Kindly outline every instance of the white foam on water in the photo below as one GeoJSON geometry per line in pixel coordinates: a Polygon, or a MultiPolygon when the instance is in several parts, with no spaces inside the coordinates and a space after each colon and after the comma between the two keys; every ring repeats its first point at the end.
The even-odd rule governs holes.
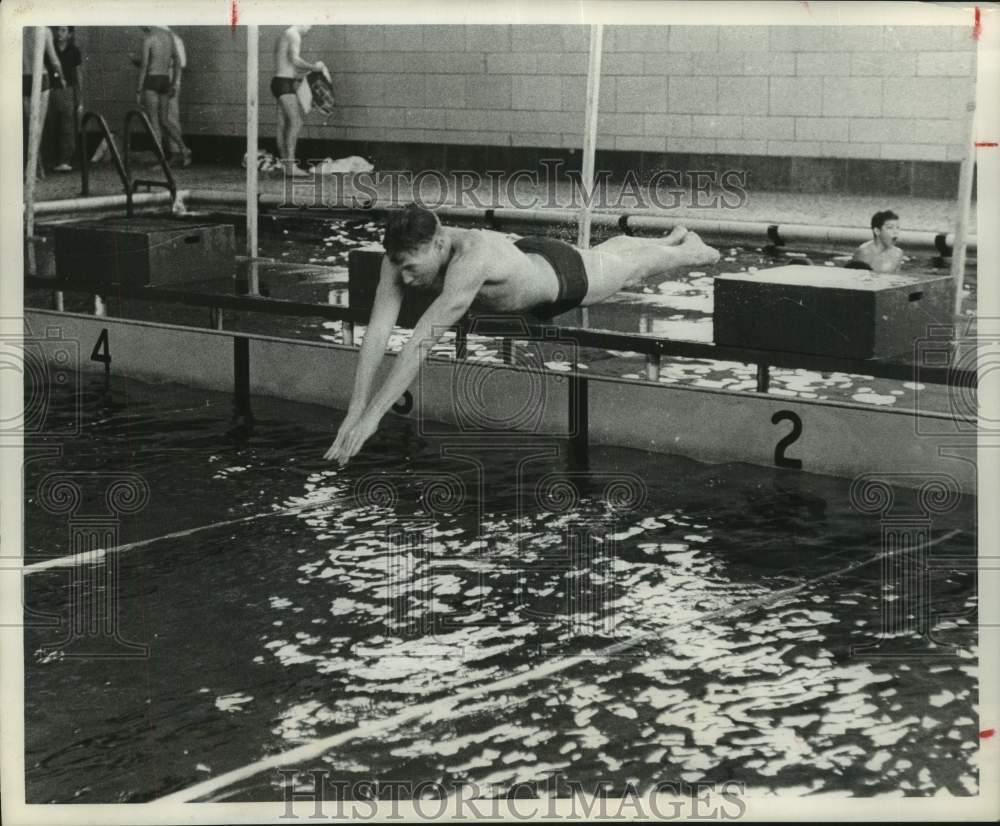
{"type": "Polygon", "coordinates": [[[956,697],[953,693],[945,689],[941,693],[931,696],[928,701],[932,707],[939,708],[944,706],[954,701],[956,697]]]}
{"type": "Polygon", "coordinates": [[[252,701],[254,697],[237,692],[232,694],[220,696],[216,698],[215,703],[216,707],[221,711],[232,713],[244,710],[240,707],[252,701]]]}
{"type": "Polygon", "coordinates": [[[873,393],[868,393],[860,392],[855,394],[851,397],[853,401],[866,404],[870,404],[878,406],[886,406],[893,405],[896,400],[896,396],[873,393]]]}

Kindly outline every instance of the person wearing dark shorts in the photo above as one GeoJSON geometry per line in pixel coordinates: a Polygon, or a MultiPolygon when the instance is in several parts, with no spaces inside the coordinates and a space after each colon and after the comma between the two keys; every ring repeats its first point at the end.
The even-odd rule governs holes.
{"type": "Polygon", "coordinates": [[[192,154],[184,142],[179,123],[171,110],[170,100],[177,92],[180,69],[180,58],[174,36],[163,27],[146,26],[141,28],[144,33],[141,49],[139,70],[137,82],[136,99],[147,115],[156,141],[165,151],[164,134],[181,150],[182,166],[190,166],[192,154]]]}
{"type": "Polygon", "coordinates": [[[349,409],[325,458],[346,464],[375,432],[382,418],[413,382],[432,346],[472,308],[481,313],[530,314],[544,321],[575,307],[593,305],[606,299],[630,284],[683,267],[710,265],[719,260],[718,251],[704,244],[696,234],[676,225],[665,238],[618,236],[584,251],[559,240],[530,236],[513,241],[497,232],[443,226],[433,213],[415,203],[389,213],[383,243],[385,249],[376,294],[360,353],[349,409]],[[377,392],[371,392],[407,288],[425,290],[434,296],[377,392]]]}
{"type": "Polygon", "coordinates": [[[312,63],[301,57],[302,38],[311,30],[312,26],[290,26],[284,30],[275,43],[274,52],[274,74],[269,88],[277,103],[277,133],[276,140],[279,158],[288,174],[305,177],[308,173],[298,166],[296,153],[298,137],[303,125],[303,112],[296,93],[302,80],[311,71],[325,71],[325,65],[320,61],[312,63]]]}

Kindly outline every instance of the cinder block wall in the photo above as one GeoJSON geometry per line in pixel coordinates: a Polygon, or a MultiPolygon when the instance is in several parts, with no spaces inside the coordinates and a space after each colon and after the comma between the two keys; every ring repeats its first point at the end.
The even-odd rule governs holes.
{"type": "MultiPolygon", "coordinates": [[[[974,96],[975,52],[970,27],[613,26],[605,29],[598,148],[625,151],[913,161],[958,161],[963,156],[966,104],[974,96]]],[[[339,107],[328,123],[311,114],[303,136],[308,139],[553,148],[579,148],[582,138],[589,30],[581,26],[455,26],[318,26],[305,38],[304,56],[324,59],[333,72],[339,107]]],[[[182,97],[184,130],[192,136],[245,135],[245,30],[222,27],[177,27],[190,55],[182,97]]],[[[134,99],[135,71],[124,58],[140,38],[138,28],[110,27],[80,31],[89,73],[90,103],[117,124],[134,99]]],[[[267,88],[272,71],[272,50],[280,28],[261,28],[260,45],[261,138],[273,139],[275,108],[267,88]]]]}

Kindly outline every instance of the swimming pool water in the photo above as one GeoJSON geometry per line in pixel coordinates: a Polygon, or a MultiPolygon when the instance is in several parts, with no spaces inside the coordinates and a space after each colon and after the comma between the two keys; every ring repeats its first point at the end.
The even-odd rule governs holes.
{"type": "MultiPolygon", "coordinates": [[[[743,465],[714,466],[620,449],[595,449],[585,469],[536,439],[516,448],[474,443],[458,455],[442,456],[442,441],[418,434],[409,421],[389,416],[367,449],[345,470],[322,461],[341,415],[302,405],[255,399],[256,430],[233,430],[229,396],[184,388],[78,376],[67,385],[50,387],[46,430],[27,440],[25,540],[27,564],[68,554],[85,517],[107,517],[106,487],[127,472],[139,474],[150,492],[144,508],[113,520],[118,543],[160,539],[111,557],[119,576],[113,601],[120,640],[149,646],[148,656],[76,658],[64,641],[74,602],[73,569],[42,570],[26,578],[25,677],[27,802],[119,802],[149,800],[332,732],[355,732],[347,743],[301,769],[326,768],[334,780],[461,780],[502,795],[518,781],[545,787],[548,777],[619,792],[629,783],[644,791],[658,782],[742,781],[748,794],[969,795],[977,792],[976,500],[965,498],[931,522],[931,643],[909,622],[886,627],[892,609],[919,607],[892,568],[880,561],[883,523],[854,509],[845,480],[743,465]],[[376,737],[366,727],[422,702],[479,689],[444,716],[428,713],[376,737]],[[41,502],[39,486],[51,474],[72,475],[84,494],[75,512],[55,514],[41,502]],[[542,673],[545,666],[578,653],[588,656],[555,674],[542,673]],[[73,439],[57,436],[75,419],[81,427],[73,439]]],[[[281,776],[269,771],[217,794],[216,799],[282,801],[281,776]]],[[[915,493],[896,490],[899,514],[917,506],[915,493]]]]}

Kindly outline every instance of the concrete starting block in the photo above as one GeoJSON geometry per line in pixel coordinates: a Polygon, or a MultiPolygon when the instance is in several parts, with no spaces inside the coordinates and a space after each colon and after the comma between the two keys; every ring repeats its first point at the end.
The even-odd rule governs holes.
{"type": "Polygon", "coordinates": [[[917,277],[821,266],[785,266],[753,273],[724,274],[715,278],[714,341],[721,345],[859,359],[896,357],[914,353],[917,342],[930,334],[930,327],[952,322],[952,285],[949,277],[917,277]]]}

